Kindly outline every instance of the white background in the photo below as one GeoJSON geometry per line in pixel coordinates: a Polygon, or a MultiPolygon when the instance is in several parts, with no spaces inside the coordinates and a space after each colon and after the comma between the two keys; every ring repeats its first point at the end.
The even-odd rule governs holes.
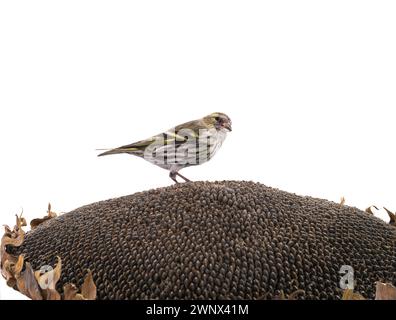
{"type": "MultiPolygon", "coordinates": [[[[97,158],[96,148],[114,147],[149,137],[175,125],[217,111],[226,112],[233,119],[233,130],[214,159],[204,165],[183,170],[182,174],[193,180],[210,180],[237,179],[252,180],[288,191],[338,201],[344,195],[347,204],[363,209],[372,204],[396,209],[395,137],[396,77],[396,3],[392,1],[217,1],[213,0],[189,1],[0,1],[0,135],[1,139],[0,194],[0,224],[14,225],[14,215],[23,209],[27,220],[44,215],[49,201],[57,212],[66,212],[91,202],[172,184],[167,172],[133,156],[121,155],[97,158]]],[[[22,297],[0,280],[0,295],[2,299],[22,297]]]]}

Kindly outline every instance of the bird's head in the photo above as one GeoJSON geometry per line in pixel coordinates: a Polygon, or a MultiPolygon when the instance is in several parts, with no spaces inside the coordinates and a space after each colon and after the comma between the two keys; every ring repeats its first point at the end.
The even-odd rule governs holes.
{"type": "Polygon", "coordinates": [[[215,112],[203,118],[203,121],[210,127],[214,128],[219,131],[222,130],[232,131],[232,124],[231,120],[226,114],[218,112],[215,112]]]}

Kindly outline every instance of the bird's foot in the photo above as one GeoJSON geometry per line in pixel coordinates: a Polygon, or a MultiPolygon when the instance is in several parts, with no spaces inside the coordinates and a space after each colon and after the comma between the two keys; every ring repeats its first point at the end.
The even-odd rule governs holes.
{"type": "Polygon", "coordinates": [[[192,181],[188,179],[179,173],[175,173],[187,182],[191,182],[192,181]]]}
{"type": "Polygon", "coordinates": [[[177,172],[170,172],[169,177],[170,175],[170,177],[175,183],[179,183],[176,178],[176,176],[178,176],[185,180],[185,182],[190,182],[192,181],[188,179],[179,173],[177,172]]]}
{"type": "Polygon", "coordinates": [[[177,185],[179,183],[176,178],[176,172],[170,172],[169,176],[177,185]]]}

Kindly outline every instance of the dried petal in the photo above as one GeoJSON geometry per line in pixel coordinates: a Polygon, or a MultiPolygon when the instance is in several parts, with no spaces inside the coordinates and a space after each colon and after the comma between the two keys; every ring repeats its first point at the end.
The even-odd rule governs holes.
{"type": "Polygon", "coordinates": [[[88,271],[88,275],[86,277],[81,289],[81,293],[84,298],[88,300],[94,300],[96,299],[96,295],[97,289],[95,284],[93,280],[92,273],[89,269],[88,271]]]}
{"type": "Polygon", "coordinates": [[[396,225],[396,213],[392,213],[391,211],[384,207],[384,208],[388,214],[390,218],[390,220],[389,224],[392,225],[396,225]]]}
{"type": "Polygon", "coordinates": [[[18,260],[15,266],[14,267],[15,276],[19,276],[23,268],[24,262],[24,255],[20,255],[18,258],[18,260]]]}
{"type": "Polygon", "coordinates": [[[274,296],[273,300],[287,300],[285,295],[282,289],[280,292],[280,294],[279,294],[275,296],[274,296]]]}
{"type": "Polygon", "coordinates": [[[34,300],[42,300],[43,298],[41,294],[39,286],[34,276],[33,270],[29,262],[26,262],[26,264],[25,271],[21,273],[21,275],[17,277],[17,286],[19,291],[23,294],[34,300]]]}
{"type": "Polygon", "coordinates": [[[7,283],[8,286],[13,287],[16,285],[16,280],[14,274],[13,267],[15,263],[16,262],[12,262],[9,260],[5,260],[2,266],[2,274],[5,279],[6,279],[7,283]]]}
{"type": "MultiPolygon", "coordinates": [[[[24,241],[25,237],[25,233],[22,227],[26,225],[26,220],[21,216],[16,215],[16,224],[12,230],[7,226],[5,226],[5,234],[2,236],[0,244],[0,265],[1,273],[6,280],[9,286],[14,287],[16,283],[14,266],[18,261],[18,257],[10,254],[6,251],[6,246],[12,246],[17,247],[21,246],[24,241]]],[[[23,267],[23,260],[22,265],[23,267]]]]}
{"type": "Polygon", "coordinates": [[[396,300],[396,287],[389,283],[376,282],[376,295],[375,300],[396,300]]]}
{"type": "Polygon", "coordinates": [[[288,300],[296,300],[296,297],[300,294],[305,294],[305,291],[301,289],[297,290],[288,295],[288,300]]]}
{"type": "Polygon", "coordinates": [[[371,206],[367,208],[366,207],[365,212],[366,212],[372,215],[374,215],[374,214],[372,210],[372,208],[376,208],[374,209],[379,210],[376,206],[371,206]]]}
{"type": "Polygon", "coordinates": [[[55,268],[48,271],[49,272],[44,272],[47,270],[37,270],[35,273],[35,277],[39,285],[42,290],[55,290],[57,282],[59,281],[61,273],[61,268],[62,266],[61,259],[58,255],[57,258],[57,264],[55,268]]]}
{"type": "Polygon", "coordinates": [[[365,300],[365,299],[361,294],[357,293],[354,292],[353,289],[345,289],[343,293],[342,300],[365,300]]]}
{"type": "Polygon", "coordinates": [[[93,280],[92,273],[89,269],[88,273],[81,288],[81,293],[78,293],[78,289],[75,285],[70,283],[66,284],[63,288],[64,294],[64,300],[94,300],[96,299],[97,291],[96,285],[95,285],[93,280]]]}
{"type": "Polygon", "coordinates": [[[56,213],[51,211],[51,205],[49,202],[48,206],[47,215],[42,218],[38,218],[34,219],[30,222],[31,229],[33,230],[37,228],[37,226],[38,226],[44,222],[53,218],[57,217],[57,215],[56,213]]]}
{"type": "Polygon", "coordinates": [[[78,290],[76,286],[74,284],[68,283],[63,287],[64,295],[64,300],[77,300],[76,298],[78,290]]]}
{"type": "Polygon", "coordinates": [[[17,228],[18,229],[22,229],[23,226],[27,226],[26,219],[22,217],[23,212],[20,213],[22,214],[18,215],[20,216],[16,215],[16,227],[13,229],[17,228]]]}
{"type": "Polygon", "coordinates": [[[55,290],[57,289],[46,289],[42,291],[44,299],[47,300],[61,300],[61,295],[55,290]]]}

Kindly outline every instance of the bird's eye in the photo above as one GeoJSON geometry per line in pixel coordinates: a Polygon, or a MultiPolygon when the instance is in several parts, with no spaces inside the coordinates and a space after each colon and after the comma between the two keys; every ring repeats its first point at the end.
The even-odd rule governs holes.
{"type": "Polygon", "coordinates": [[[218,122],[220,119],[221,118],[217,116],[216,118],[215,116],[215,120],[218,122]]]}

